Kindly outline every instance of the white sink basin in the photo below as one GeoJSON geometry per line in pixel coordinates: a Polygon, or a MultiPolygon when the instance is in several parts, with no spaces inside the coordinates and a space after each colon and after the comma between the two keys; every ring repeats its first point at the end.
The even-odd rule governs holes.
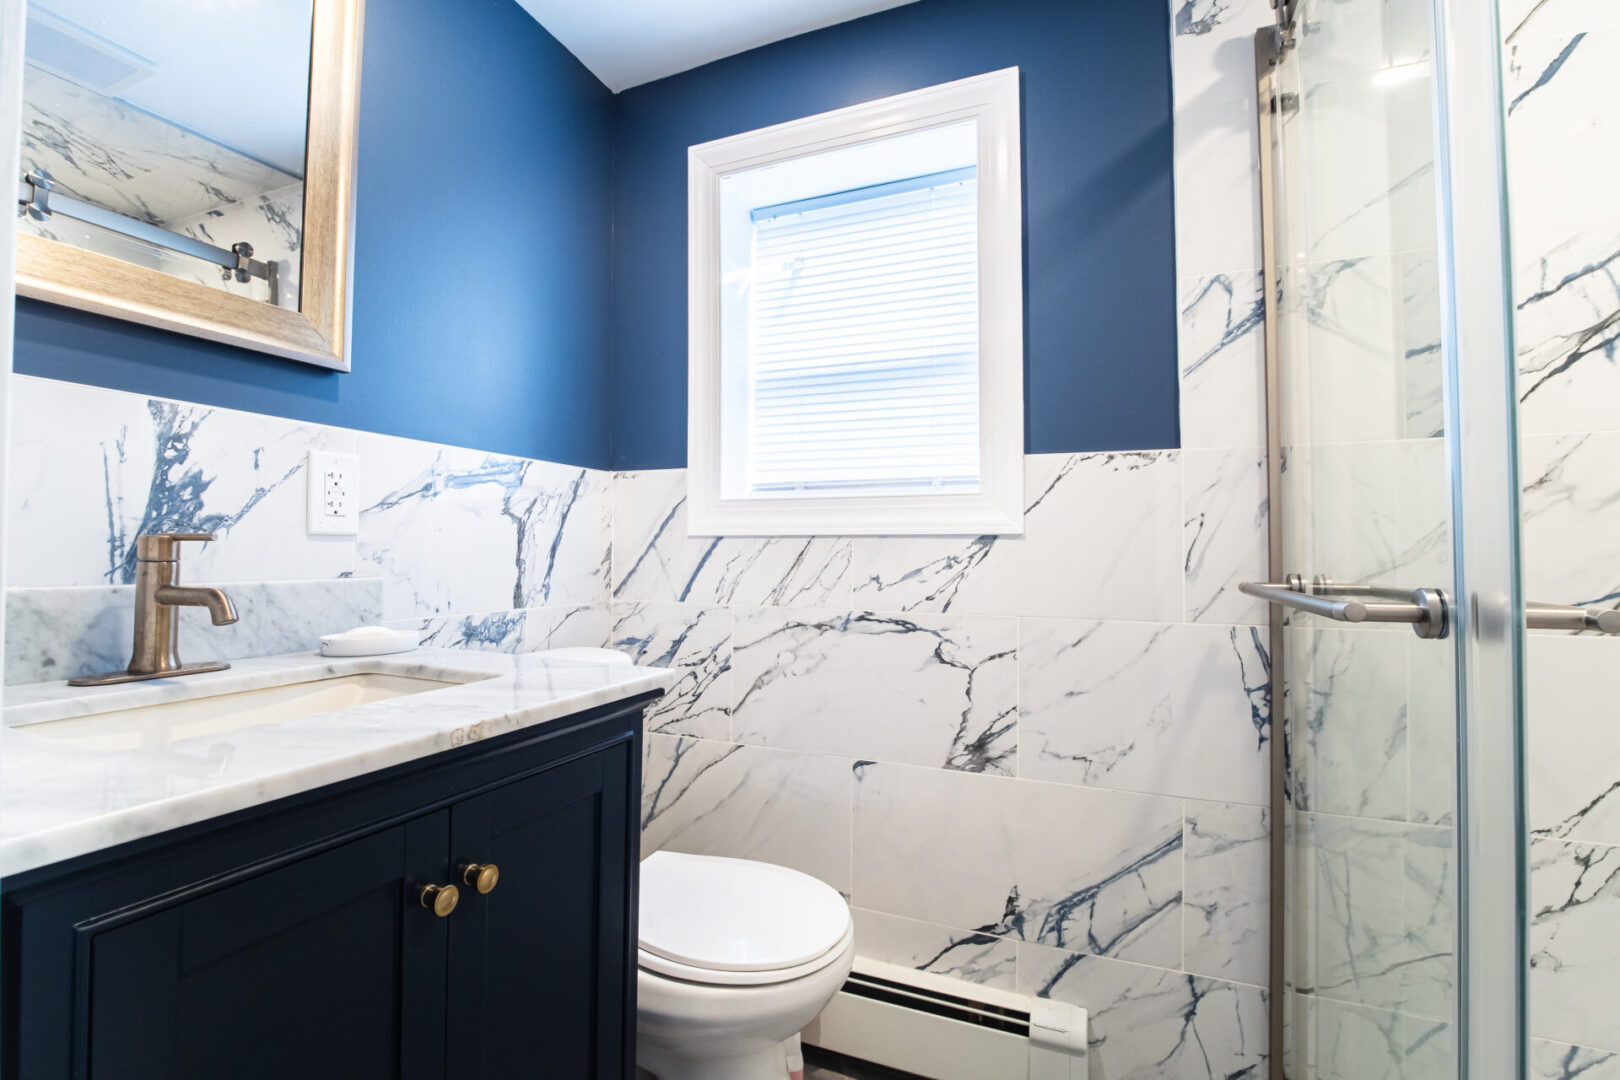
{"type": "Polygon", "coordinates": [[[229,693],[197,696],[174,701],[30,724],[21,729],[29,734],[69,742],[83,749],[102,751],[128,751],[146,747],[162,747],[179,740],[202,736],[220,735],[379,701],[456,686],[456,682],[383,673],[358,673],[229,693]]]}

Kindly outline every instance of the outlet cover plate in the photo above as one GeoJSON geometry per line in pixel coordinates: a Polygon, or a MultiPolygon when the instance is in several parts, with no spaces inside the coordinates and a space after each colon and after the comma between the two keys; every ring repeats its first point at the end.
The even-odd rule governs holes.
{"type": "Polygon", "coordinates": [[[309,535],[358,535],[358,459],[357,455],[311,450],[307,460],[307,530],[309,535]]]}

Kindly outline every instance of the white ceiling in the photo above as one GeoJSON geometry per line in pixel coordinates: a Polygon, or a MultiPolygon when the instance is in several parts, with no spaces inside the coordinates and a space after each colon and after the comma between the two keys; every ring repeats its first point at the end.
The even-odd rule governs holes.
{"type": "Polygon", "coordinates": [[[617,92],[765,44],[905,4],[915,0],[517,0],[520,4],[611,90],[617,92]]]}
{"type": "Polygon", "coordinates": [[[146,59],[153,74],[116,92],[117,98],[298,177],[303,175],[312,16],[311,0],[35,0],[32,4],[146,59]]]}

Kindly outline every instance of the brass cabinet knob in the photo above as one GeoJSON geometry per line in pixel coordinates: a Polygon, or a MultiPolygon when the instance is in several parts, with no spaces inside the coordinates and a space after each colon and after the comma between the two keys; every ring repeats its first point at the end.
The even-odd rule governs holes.
{"type": "Polygon", "coordinates": [[[492,863],[487,864],[469,863],[462,867],[462,880],[467,886],[475,888],[479,894],[487,894],[493,891],[499,880],[498,866],[492,863]]]}
{"type": "Polygon", "coordinates": [[[459,889],[453,885],[426,885],[419,890],[419,903],[425,908],[431,909],[435,915],[442,918],[451,914],[455,909],[459,901],[459,889]]]}

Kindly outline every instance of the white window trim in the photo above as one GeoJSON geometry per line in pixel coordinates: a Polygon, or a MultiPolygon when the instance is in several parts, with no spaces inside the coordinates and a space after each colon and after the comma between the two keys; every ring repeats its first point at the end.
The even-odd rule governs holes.
{"type": "Polygon", "coordinates": [[[1021,535],[1023,531],[1023,283],[1021,147],[1018,68],[1007,69],[855,106],[695,146],[689,149],[689,291],[688,530],[694,536],[912,535],[1021,535]],[[981,490],[971,494],[722,499],[722,378],[721,181],[729,174],[833,149],[971,119],[977,121],[979,202],[981,490]]]}

